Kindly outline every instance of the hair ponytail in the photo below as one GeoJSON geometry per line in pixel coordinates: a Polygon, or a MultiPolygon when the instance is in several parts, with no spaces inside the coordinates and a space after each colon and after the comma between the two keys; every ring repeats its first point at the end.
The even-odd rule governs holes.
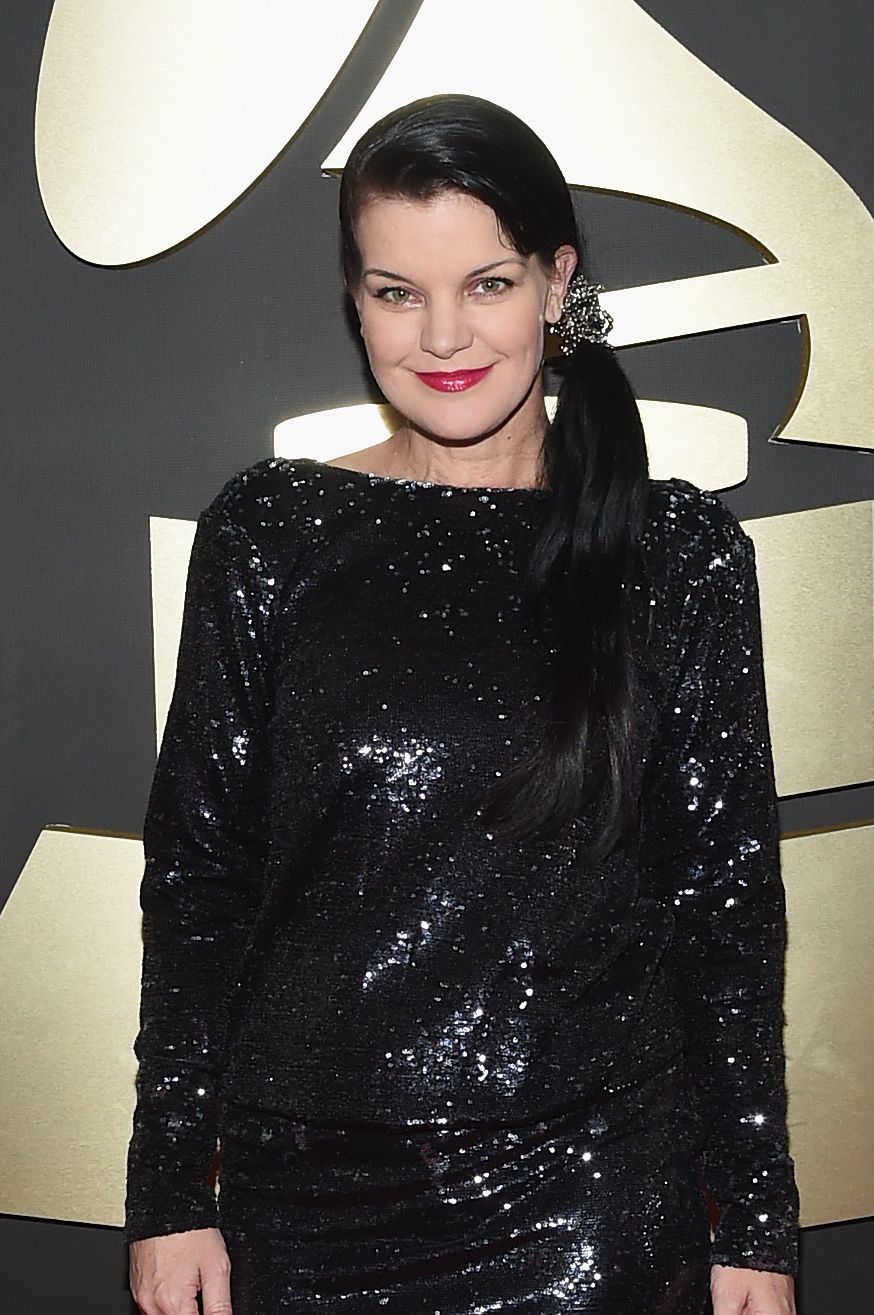
{"type": "MultiPolygon", "coordinates": [[[[569,357],[555,358],[554,367],[563,378],[556,413],[548,429],[542,458],[546,482],[556,493],[552,512],[535,548],[524,582],[524,601],[543,631],[555,633],[554,689],[548,731],[532,757],[509,770],[478,804],[486,824],[505,836],[556,832],[573,819],[583,804],[604,791],[603,824],[585,852],[593,862],[622,841],[632,826],[635,677],[624,588],[639,541],[648,484],[647,457],[639,411],[629,382],[610,347],[584,340],[569,357]]],[[[535,253],[548,269],[561,245],[572,244],[584,265],[584,246],[567,184],[552,154],[533,130],[509,110],[477,97],[455,94],[426,97],[394,110],[365,132],[350,154],[342,176],[339,202],[344,280],[350,292],[361,281],[362,263],[355,230],[360,210],[374,195],[426,200],[448,189],[470,194],[491,207],[510,243],[523,255],[535,253]]]]}
{"type": "Polygon", "coordinates": [[[555,832],[570,821],[582,805],[602,792],[606,795],[603,825],[591,842],[589,856],[594,862],[620,843],[633,827],[632,797],[635,682],[625,588],[639,544],[648,488],[648,462],[641,419],[631,385],[610,347],[585,340],[568,356],[554,362],[563,377],[554,418],[548,429],[544,449],[544,475],[555,494],[551,514],[536,545],[525,580],[525,601],[546,631],[551,622],[555,626],[557,643],[551,713],[546,737],[533,756],[505,774],[490,792],[483,819],[508,836],[536,831],[555,832]]]}

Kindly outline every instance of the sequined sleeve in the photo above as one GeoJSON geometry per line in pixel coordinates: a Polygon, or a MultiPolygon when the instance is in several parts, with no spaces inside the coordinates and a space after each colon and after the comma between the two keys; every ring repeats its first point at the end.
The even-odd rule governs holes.
{"type": "Polygon", "coordinates": [[[229,992],[257,903],[263,869],[262,786],[263,727],[269,696],[265,660],[272,580],[248,535],[225,515],[221,495],[200,515],[190,556],[175,684],[146,811],[143,837],[145,864],[141,887],[144,944],[139,1029],[134,1048],[139,1061],[133,1129],[128,1151],[125,1240],[216,1225],[216,1200],[208,1177],[216,1144],[217,1105],[229,992]]]}
{"type": "Polygon", "coordinates": [[[679,555],[680,569],[690,571],[672,681],[645,787],[642,838],[644,861],[662,898],[670,903],[676,921],[672,952],[677,996],[687,1035],[687,1066],[702,1127],[705,1181],[721,1212],[712,1249],[712,1263],[797,1274],[797,1188],[788,1143],[783,1032],[783,980],[786,931],[776,791],[764,680],[759,594],[754,543],[717,495],[704,494],[696,511],[695,546],[679,555]]]}

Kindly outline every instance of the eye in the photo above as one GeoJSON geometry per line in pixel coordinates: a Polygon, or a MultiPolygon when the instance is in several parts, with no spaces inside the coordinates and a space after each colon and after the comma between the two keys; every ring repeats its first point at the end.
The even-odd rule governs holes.
{"type": "Polygon", "coordinates": [[[492,297],[500,295],[507,288],[513,286],[513,280],[506,278],[494,276],[488,276],[479,280],[475,286],[479,288],[484,288],[487,297],[492,297]]]}
{"type": "Polygon", "coordinates": [[[386,286],[375,291],[374,296],[378,299],[385,301],[389,304],[400,306],[408,304],[412,299],[412,295],[409,289],[398,286],[386,286]],[[392,294],[401,294],[396,296],[392,294]]]}

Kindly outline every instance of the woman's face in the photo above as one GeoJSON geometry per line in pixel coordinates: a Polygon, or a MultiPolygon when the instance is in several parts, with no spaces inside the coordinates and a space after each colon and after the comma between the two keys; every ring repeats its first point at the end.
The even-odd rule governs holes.
{"type": "Polygon", "coordinates": [[[374,198],[360,214],[356,229],[364,273],[354,298],[373,375],[386,399],[416,428],[446,440],[466,440],[493,433],[512,422],[516,431],[525,423],[541,426],[544,411],[541,375],[546,321],[556,321],[578,256],[570,245],[556,252],[556,272],[549,276],[536,256],[523,257],[505,243],[492,208],[463,192],[449,192],[424,203],[400,198],[374,198]],[[481,376],[465,377],[467,371],[486,371],[481,376]]]}

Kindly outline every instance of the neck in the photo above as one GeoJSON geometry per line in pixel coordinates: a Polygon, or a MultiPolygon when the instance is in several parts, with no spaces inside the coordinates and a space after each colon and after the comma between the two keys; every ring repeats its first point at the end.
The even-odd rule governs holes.
{"type": "Polygon", "coordinates": [[[433,434],[408,421],[395,432],[385,445],[385,453],[391,468],[388,473],[461,486],[534,487],[540,484],[543,446],[548,426],[548,419],[541,387],[532,391],[515,414],[494,431],[471,438],[449,439],[433,434]]]}

